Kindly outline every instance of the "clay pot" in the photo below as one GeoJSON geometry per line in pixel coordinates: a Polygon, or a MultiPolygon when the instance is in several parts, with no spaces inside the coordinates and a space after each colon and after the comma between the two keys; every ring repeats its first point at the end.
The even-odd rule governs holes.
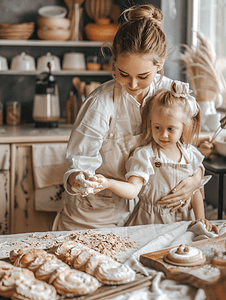
{"type": "Polygon", "coordinates": [[[104,19],[97,19],[96,18],[95,23],[88,23],[85,27],[85,31],[86,35],[89,40],[98,41],[111,41],[113,40],[118,28],[118,27],[116,24],[110,23],[110,19],[106,19],[108,18],[104,19]]]}
{"type": "Polygon", "coordinates": [[[70,37],[71,31],[68,29],[54,29],[42,28],[38,28],[37,31],[37,37],[38,35],[39,39],[46,40],[59,40],[64,41],[69,39],[70,37]]]}
{"type": "Polygon", "coordinates": [[[85,3],[85,9],[87,14],[91,19],[95,20],[101,18],[108,18],[111,13],[111,12],[113,5],[113,0],[86,0],[85,3]]]}

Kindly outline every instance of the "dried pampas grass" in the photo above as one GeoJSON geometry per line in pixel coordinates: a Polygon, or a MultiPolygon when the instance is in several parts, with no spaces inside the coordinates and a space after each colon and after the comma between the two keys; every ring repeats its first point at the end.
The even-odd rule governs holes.
{"type": "Polygon", "coordinates": [[[197,46],[191,48],[183,43],[182,47],[184,48],[184,53],[181,53],[180,57],[179,62],[184,66],[185,72],[190,79],[192,84],[194,93],[197,101],[215,101],[217,95],[222,93],[226,88],[226,84],[222,72],[226,67],[226,59],[224,58],[217,60],[210,43],[201,33],[196,32],[198,40],[197,46]]]}

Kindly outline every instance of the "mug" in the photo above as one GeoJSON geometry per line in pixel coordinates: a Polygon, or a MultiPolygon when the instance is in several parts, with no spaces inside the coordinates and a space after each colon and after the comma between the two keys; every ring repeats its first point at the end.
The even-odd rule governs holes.
{"type": "Polygon", "coordinates": [[[208,127],[210,131],[215,131],[220,125],[221,113],[217,113],[213,114],[210,114],[206,116],[206,122],[205,122],[208,127]]]}

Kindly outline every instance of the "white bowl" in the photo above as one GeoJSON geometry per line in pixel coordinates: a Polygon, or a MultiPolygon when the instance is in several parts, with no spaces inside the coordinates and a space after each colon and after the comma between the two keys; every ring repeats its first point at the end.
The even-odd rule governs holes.
{"type": "Polygon", "coordinates": [[[214,141],[216,152],[221,155],[226,156],[226,134],[224,130],[225,135],[222,134],[216,138],[215,143],[214,141]]]}
{"type": "Polygon", "coordinates": [[[31,56],[26,54],[27,53],[23,52],[21,54],[14,57],[12,59],[10,67],[11,70],[15,70],[30,71],[34,71],[36,70],[35,61],[34,57],[31,56]]]}
{"type": "Polygon", "coordinates": [[[54,5],[52,6],[45,6],[38,9],[38,13],[40,16],[47,17],[52,17],[63,18],[65,17],[67,13],[67,9],[61,6],[54,5]]]}
{"type": "Polygon", "coordinates": [[[68,53],[65,53],[63,59],[62,65],[62,69],[67,70],[85,70],[86,68],[85,57],[84,53],[72,52],[68,53]]]}
{"type": "Polygon", "coordinates": [[[38,58],[37,63],[37,70],[48,71],[49,69],[47,65],[49,61],[51,64],[51,71],[59,71],[61,70],[60,61],[59,57],[52,55],[49,51],[47,54],[38,58]]]}

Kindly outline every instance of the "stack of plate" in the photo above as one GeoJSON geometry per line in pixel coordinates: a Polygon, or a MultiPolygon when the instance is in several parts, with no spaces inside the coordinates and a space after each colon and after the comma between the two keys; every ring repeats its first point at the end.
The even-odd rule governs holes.
{"type": "Polygon", "coordinates": [[[27,23],[17,23],[19,24],[11,23],[0,23],[0,39],[4,39],[23,40],[27,40],[32,34],[34,32],[35,24],[34,22],[29,22],[27,23]]]}

